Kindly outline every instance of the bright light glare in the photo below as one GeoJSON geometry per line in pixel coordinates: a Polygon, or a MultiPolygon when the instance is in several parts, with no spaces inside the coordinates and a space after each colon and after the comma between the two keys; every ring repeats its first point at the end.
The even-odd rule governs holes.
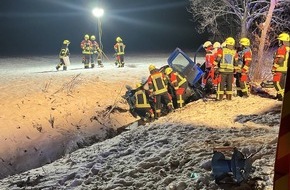
{"type": "Polygon", "coordinates": [[[105,11],[101,8],[94,8],[92,11],[93,15],[98,18],[103,16],[104,12],[105,11]]]}

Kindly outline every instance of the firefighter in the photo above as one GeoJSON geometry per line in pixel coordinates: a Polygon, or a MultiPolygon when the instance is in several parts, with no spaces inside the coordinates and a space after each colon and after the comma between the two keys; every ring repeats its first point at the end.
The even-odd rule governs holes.
{"type": "Polygon", "coordinates": [[[248,79],[248,74],[250,66],[252,62],[252,52],[250,46],[250,40],[247,38],[241,38],[239,42],[240,46],[240,51],[238,51],[238,61],[235,65],[235,75],[236,81],[237,95],[241,97],[248,97],[249,95],[247,82],[249,78],[248,79]]]}
{"type": "Polygon", "coordinates": [[[176,105],[176,108],[180,108],[184,106],[185,104],[185,93],[188,86],[187,79],[179,74],[178,72],[173,72],[173,70],[171,67],[167,67],[165,70],[165,73],[168,78],[168,81],[169,83],[174,89],[176,100],[173,105],[176,105]]]}
{"type": "MultiPolygon", "coordinates": [[[[220,77],[221,79],[220,75],[217,74],[219,73],[214,72],[214,79],[213,77],[212,81],[214,88],[214,93],[216,93],[218,83],[220,83],[220,77]]],[[[221,42],[214,42],[213,47],[214,48],[213,52],[214,60],[216,59],[217,55],[217,53],[222,47],[220,43],[221,42]]],[[[215,71],[215,64],[213,61],[213,71],[215,71]]]]}
{"type": "MultiPolygon", "coordinates": [[[[63,66],[63,70],[67,70],[67,65],[70,63],[67,63],[65,59],[68,58],[68,57],[70,54],[68,46],[69,46],[70,42],[69,40],[64,40],[59,54],[60,63],[56,66],[56,70],[58,71],[59,70],[61,66],[63,66]]],[[[69,62],[69,59],[68,60],[69,62]]]]}
{"type": "Polygon", "coordinates": [[[99,67],[103,67],[102,60],[102,52],[100,48],[98,42],[97,44],[96,38],[93,34],[90,38],[90,39],[92,43],[92,47],[91,62],[91,68],[94,68],[96,59],[97,59],[97,62],[99,67]]]}
{"type": "Polygon", "coordinates": [[[222,100],[223,98],[224,92],[226,95],[226,99],[231,101],[233,92],[232,89],[233,78],[234,70],[234,63],[238,60],[238,56],[236,50],[234,49],[235,43],[235,42],[234,38],[230,37],[228,37],[225,41],[225,47],[218,50],[217,52],[217,56],[214,63],[215,65],[215,72],[219,74],[220,74],[221,80],[219,84],[218,83],[217,91],[216,96],[217,94],[217,100],[222,100]]]}
{"type": "MultiPolygon", "coordinates": [[[[213,69],[214,64],[213,63],[215,59],[214,54],[214,49],[212,43],[210,41],[206,41],[203,45],[203,49],[204,48],[206,52],[205,61],[205,73],[202,78],[202,83],[201,85],[204,89],[207,84],[209,79],[213,80],[214,78],[214,67],[213,69]]],[[[214,84],[209,84],[212,85],[214,84]]]]}
{"type": "Polygon", "coordinates": [[[167,85],[166,87],[167,82],[166,78],[163,73],[158,71],[154,65],[150,65],[149,68],[150,75],[147,80],[148,85],[149,89],[150,95],[151,96],[154,98],[155,102],[154,108],[155,112],[155,118],[158,119],[161,115],[162,103],[164,103],[165,104],[167,108],[167,112],[172,112],[173,110],[173,106],[167,90],[167,85]]]}
{"type": "Polygon", "coordinates": [[[116,58],[115,65],[119,67],[124,67],[125,61],[124,63],[125,47],[126,47],[121,38],[122,37],[117,37],[116,40],[116,44],[114,46],[115,54],[116,58]]]}
{"type": "Polygon", "coordinates": [[[87,69],[90,67],[90,60],[92,52],[92,42],[88,39],[90,38],[88,34],[87,34],[84,36],[84,40],[82,40],[81,45],[80,44],[82,51],[82,56],[83,54],[82,63],[84,64],[84,68],[87,69]]]}
{"type": "Polygon", "coordinates": [[[135,99],[135,106],[134,111],[140,116],[143,121],[149,121],[153,119],[154,119],[154,113],[152,107],[152,101],[150,101],[149,92],[149,91],[144,89],[144,87],[142,83],[137,83],[136,86],[136,91],[134,95],[135,99]]]}
{"type": "Polygon", "coordinates": [[[274,86],[277,92],[277,96],[276,96],[279,101],[282,101],[284,97],[284,91],[286,78],[287,68],[287,64],[289,57],[289,51],[290,53],[289,46],[289,34],[288,34],[284,32],[280,34],[277,39],[278,39],[279,46],[275,54],[274,58],[273,65],[272,69],[274,86]]]}

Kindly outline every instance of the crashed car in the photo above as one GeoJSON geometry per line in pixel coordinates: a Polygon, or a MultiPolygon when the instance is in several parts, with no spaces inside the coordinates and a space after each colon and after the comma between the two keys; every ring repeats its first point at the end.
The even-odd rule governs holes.
{"type": "MultiPolygon", "coordinates": [[[[201,79],[204,74],[204,71],[202,67],[194,61],[185,53],[179,48],[176,48],[170,55],[167,60],[168,65],[163,66],[159,70],[163,73],[167,67],[171,67],[172,69],[180,74],[186,78],[188,83],[188,88],[186,89],[186,93],[185,102],[187,103],[193,101],[195,101],[204,97],[204,89],[202,89],[201,84],[201,79]]],[[[126,93],[122,97],[128,102],[129,106],[130,113],[135,117],[139,115],[134,111],[135,99],[134,95],[136,91],[136,89],[131,89],[133,88],[128,85],[126,85],[126,89],[127,89],[126,93]]],[[[169,92],[174,90],[169,87],[169,92]]],[[[144,84],[148,81],[143,81],[143,85],[144,84]]],[[[166,111],[164,111],[164,114],[166,114],[166,111]]],[[[169,94],[173,94],[175,93],[171,93],[169,94]]]]}

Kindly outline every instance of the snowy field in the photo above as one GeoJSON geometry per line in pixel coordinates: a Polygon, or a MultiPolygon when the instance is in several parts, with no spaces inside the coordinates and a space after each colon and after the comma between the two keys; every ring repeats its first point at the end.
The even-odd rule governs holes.
{"type": "MultiPolygon", "coordinates": [[[[185,189],[189,190],[244,189],[272,189],[273,181],[273,170],[280,117],[281,102],[256,95],[252,95],[247,99],[235,97],[230,101],[199,100],[188,104],[183,108],[178,110],[149,124],[137,126],[136,119],[128,113],[128,104],[120,97],[126,92],[125,85],[133,86],[143,78],[148,76],[148,66],[153,63],[158,67],[165,65],[169,54],[127,55],[124,68],[116,68],[112,57],[104,62],[105,67],[84,70],[79,56],[73,56],[68,71],[60,71],[56,72],[55,67],[58,62],[58,58],[54,56],[47,56],[12,58],[0,58],[1,71],[0,102],[1,107],[0,116],[1,137],[0,142],[0,161],[1,165],[0,176],[0,189],[101,189],[185,189]],[[215,183],[211,170],[211,160],[213,153],[213,148],[235,147],[246,156],[252,155],[253,169],[248,180],[238,185],[228,181],[219,185],[215,183]],[[115,137],[117,129],[129,124],[125,131],[115,137]]],[[[198,62],[202,63],[204,58],[198,57],[198,62]]]]}

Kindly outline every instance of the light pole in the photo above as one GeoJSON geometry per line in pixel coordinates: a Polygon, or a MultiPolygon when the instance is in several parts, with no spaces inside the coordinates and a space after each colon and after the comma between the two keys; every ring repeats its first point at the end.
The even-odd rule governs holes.
{"type": "Polygon", "coordinates": [[[103,50],[102,37],[102,31],[101,18],[104,14],[104,9],[100,8],[94,8],[92,11],[93,14],[96,18],[97,16],[98,21],[98,25],[99,41],[99,45],[101,50],[103,50]]]}

